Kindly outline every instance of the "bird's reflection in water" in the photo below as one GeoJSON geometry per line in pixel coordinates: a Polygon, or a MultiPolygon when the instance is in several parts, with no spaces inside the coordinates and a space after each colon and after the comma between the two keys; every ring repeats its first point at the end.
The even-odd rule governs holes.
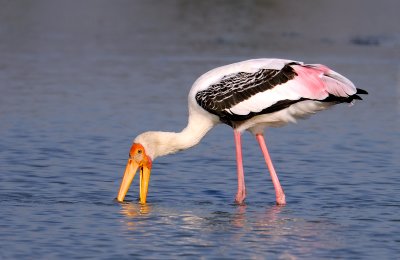
{"type": "Polygon", "coordinates": [[[257,239],[267,236],[271,238],[268,239],[271,241],[281,238],[279,238],[281,234],[280,232],[284,223],[281,222],[282,218],[280,214],[284,206],[276,206],[269,207],[264,211],[259,212],[254,210],[255,209],[246,205],[241,205],[237,208],[235,213],[231,215],[231,219],[228,221],[232,223],[234,228],[239,228],[242,232],[236,232],[232,239],[239,243],[244,240],[249,240],[249,234],[256,234],[257,239]]]}
{"type": "Polygon", "coordinates": [[[338,227],[328,220],[320,219],[308,220],[296,217],[287,206],[282,206],[276,205],[260,210],[252,206],[244,205],[240,205],[231,213],[219,211],[214,212],[212,216],[206,218],[206,224],[203,230],[207,230],[211,233],[218,234],[224,232],[231,235],[225,238],[225,241],[229,241],[228,246],[238,244],[245,244],[254,246],[255,252],[265,250],[257,247],[260,241],[264,241],[264,245],[273,248],[280,247],[289,241],[296,245],[289,250],[282,249],[282,253],[281,257],[285,259],[296,259],[296,256],[310,255],[319,250],[332,250],[341,246],[340,242],[331,239],[332,234],[338,227]]]}
{"type": "Polygon", "coordinates": [[[151,213],[152,207],[150,204],[143,204],[131,202],[123,202],[125,203],[121,203],[122,209],[121,207],[120,213],[125,216],[125,221],[124,221],[127,226],[128,230],[135,230],[136,226],[140,223],[139,219],[142,217],[149,215],[151,213]]]}
{"type": "MultiPolygon", "coordinates": [[[[126,202],[121,204],[120,213],[125,217],[121,220],[125,224],[125,228],[130,239],[136,239],[142,236],[152,236],[158,234],[172,238],[168,240],[175,245],[194,247],[212,247],[217,246],[220,250],[228,252],[232,246],[248,245],[257,254],[264,252],[266,247],[274,248],[282,253],[282,258],[293,259],[297,256],[304,256],[311,255],[321,250],[334,250],[341,247],[341,243],[332,239],[332,234],[337,233],[338,226],[326,219],[322,218],[307,219],[299,218],[294,214],[294,210],[287,206],[269,206],[263,209],[253,205],[245,205],[230,207],[226,207],[221,210],[212,211],[209,205],[201,208],[191,208],[162,207],[150,204],[142,204],[135,202],[126,202]],[[289,240],[291,245],[290,249],[285,249],[284,246],[289,240]]],[[[157,240],[158,236],[153,238],[157,240]]]]}
{"type": "MultiPolygon", "coordinates": [[[[267,209],[264,214],[257,214],[257,218],[255,218],[262,221],[258,222],[255,223],[262,223],[265,225],[274,225],[279,219],[279,215],[284,207],[284,206],[275,205],[275,206],[268,208],[267,209]]],[[[235,227],[238,227],[245,228],[246,225],[249,220],[250,222],[249,224],[253,223],[253,221],[250,221],[246,215],[247,206],[245,205],[239,205],[235,213],[233,216],[232,222],[235,227]]],[[[253,219],[253,216],[249,217],[253,219]]],[[[250,213],[253,214],[255,213],[250,213]]]]}
{"type": "MultiPolygon", "coordinates": [[[[225,211],[215,211],[205,215],[204,212],[182,211],[179,213],[172,209],[158,209],[156,213],[160,215],[158,220],[162,220],[171,224],[177,221],[176,225],[183,229],[202,230],[217,231],[222,228],[224,230],[233,228],[238,229],[242,229],[245,231],[257,230],[259,231],[263,230],[273,235],[275,228],[278,232],[282,227],[285,221],[279,216],[282,210],[283,206],[275,206],[267,208],[267,210],[263,212],[259,212],[252,209],[249,210],[247,205],[241,205],[236,207],[233,212],[225,211]]],[[[130,230],[132,230],[151,215],[154,209],[151,204],[143,204],[132,202],[125,202],[121,204],[120,213],[125,216],[124,221],[130,230]]]]}
{"type": "Polygon", "coordinates": [[[235,215],[234,213],[234,217],[232,220],[232,224],[236,227],[240,228],[244,227],[244,226],[246,222],[246,205],[239,205],[237,209],[235,215]]]}
{"type": "Polygon", "coordinates": [[[128,202],[129,203],[124,203],[120,204],[122,205],[121,213],[126,216],[129,217],[134,217],[138,216],[145,215],[149,214],[151,211],[151,205],[149,204],[144,204],[128,202]]]}

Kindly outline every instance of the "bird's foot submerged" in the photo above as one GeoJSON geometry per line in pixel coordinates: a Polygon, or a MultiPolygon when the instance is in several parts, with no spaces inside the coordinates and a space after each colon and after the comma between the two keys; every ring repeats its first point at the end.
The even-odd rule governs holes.
{"type": "MultiPolygon", "coordinates": [[[[241,193],[242,194],[237,194],[235,198],[235,203],[239,205],[244,205],[245,203],[245,194],[241,193]]],[[[286,205],[286,202],[285,195],[283,194],[276,197],[276,205],[282,206],[286,205]]]]}
{"type": "Polygon", "coordinates": [[[283,192],[280,194],[276,194],[276,204],[279,205],[286,205],[285,195],[283,192]]]}
{"type": "Polygon", "coordinates": [[[235,199],[235,203],[239,205],[243,205],[244,203],[244,201],[246,196],[246,192],[244,191],[238,191],[238,193],[236,195],[235,199]]]}

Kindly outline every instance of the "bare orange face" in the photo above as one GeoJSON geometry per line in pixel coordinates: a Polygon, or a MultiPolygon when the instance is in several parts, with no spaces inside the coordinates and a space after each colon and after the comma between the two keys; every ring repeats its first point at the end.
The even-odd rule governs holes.
{"type": "Polygon", "coordinates": [[[146,153],[144,147],[140,144],[134,143],[130,150],[129,157],[123,178],[120,187],[118,194],[117,201],[122,202],[126,195],[133,180],[138,169],[140,169],[140,203],[145,204],[147,196],[151,170],[152,162],[150,158],[146,153]]]}

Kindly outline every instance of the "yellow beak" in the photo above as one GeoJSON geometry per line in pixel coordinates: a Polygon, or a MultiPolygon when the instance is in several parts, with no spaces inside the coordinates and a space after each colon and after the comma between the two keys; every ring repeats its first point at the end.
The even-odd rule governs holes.
{"type": "Polygon", "coordinates": [[[123,178],[120,187],[118,194],[117,199],[119,202],[123,202],[124,199],[135,176],[138,169],[139,167],[140,169],[140,203],[145,204],[147,196],[150,177],[151,169],[149,166],[143,165],[142,166],[138,164],[135,160],[131,159],[129,159],[127,164],[123,178]]]}

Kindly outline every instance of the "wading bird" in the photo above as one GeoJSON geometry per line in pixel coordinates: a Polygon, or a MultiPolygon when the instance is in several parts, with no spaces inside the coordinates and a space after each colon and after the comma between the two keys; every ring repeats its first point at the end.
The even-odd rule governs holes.
{"type": "Polygon", "coordinates": [[[238,188],[235,200],[239,204],[243,203],[246,196],[243,165],[242,160],[241,134],[246,130],[252,133],[256,138],[259,144],[271,176],[276,195],[276,203],[281,205],[286,203],[285,195],[273,166],[263,135],[265,127],[275,127],[284,125],[290,122],[295,122],[297,118],[302,118],[339,103],[351,103],[357,99],[362,100],[357,94],[368,94],[365,90],[356,88],[350,80],[323,65],[317,64],[305,64],[301,62],[279,59],[253,59],[216,68],[200,76],[193,85],[188,96],[188,107],[189,111],[188,126],[178,133],[154,131],[142,133],[136,137],[130,150],[129,157],[117,198],[122,203],[138,168],[140,172],[140,203],[146,203],[149,182],[152,163],[155,158],[187,149],[197,144],[210,129],[217,124],[224,123],[233,128],[236,151],[238,188]]]}

